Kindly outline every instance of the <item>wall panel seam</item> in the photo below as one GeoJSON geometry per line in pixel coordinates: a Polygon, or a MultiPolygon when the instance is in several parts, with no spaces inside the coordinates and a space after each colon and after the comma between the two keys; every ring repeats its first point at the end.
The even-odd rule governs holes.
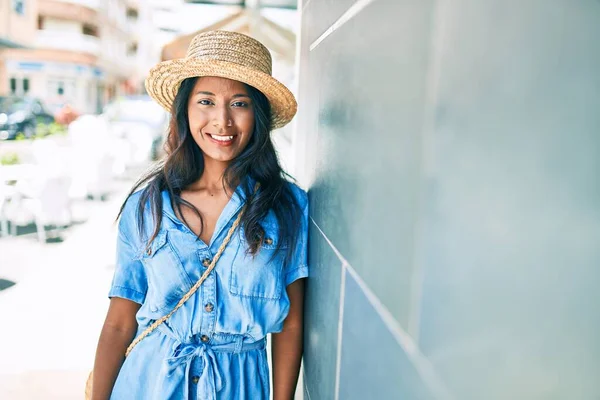
{"type": "Polygon", "coordinates": [[[336,358],[335,387],[334,399],[339,400],[339,393],[341,369],[341,351],[343,335],[343,319],[344,313],[345,293],[346,271],[349,265],[348,262],[321,229],[313,218],[310,216],[310,220],[326,242],[341,262],[340,294],[339,302],[338,321],[337,341],[336,358]]]}
{"type": "Polygon", "coordinates": [[[308,382],[304,382],[305,392],[308,398],[308,400],[311,400],[311,398],[308,386],[308,382]]]}
{"type": "MultiPolygon", "coordinates": [[[[343,273],[341,280],[345,289],[346,281],[346,273],[350,274],[374,309],[378,314],[384,324],[406,354],[423,380],[436,395],[439,400],[449,400],[453,398],[434,370],[428,359],[422,353],[413,339],[401,326],[391,313],[369,287],[351,265],[343,256],[317,224],[315,220],[311,217],[311,221],[342,263],[343,273]]],[[[335,399],[338,400],[338,376],[337,364],[338,360],[336,360],[336,395],[335,399]]],[[[345,300],[345,295],[342,291],[340,294],[340,308],[345,300]]],[[[338,352],[341,352],[341,340],[338,336],[338,352]]],[[[340,323],[343,316],[340,312],[340,323]]],[[[341,365],[341,357],[339,361],[341,365]]]]}
{"type": "Polygon", "coordinates": [[[321,234],[325,240],[329,245],[336,255],[341,262],[349,265],[348,261],[347,261],[339,251],[334,245],[312,217],[310,217],[310,220],[321,234]]]}
{"type": "Polygon", "coordinates": [[[425,383],[435,394],[437,399],[444,400],[448,400],[453,399],[445,385],[438,376],[433,367],[427,358],[420,350],[418,346],[410,335],[405,331],[387,308],[386,308],[350,264],[346,264],[346,271],[354,280],[361,290],[371,305],[379,315],[382,321],[392,335],[396,340],[415,368],[421,378],[425,383]]]}
{"type": "Polygon", "coordinates": [[[310,4],[312,0],[308,0],[304,1],[302,0],[298,0],[302,2],[301,7],[299,8],[301,12],[305,12],[304,11],[309,4],[310,4]]]}
{"type": "Polygon", "coordinates": [[[310,45],[310,51],[312,51],[329,36],[336,30],[340,28],[347,22],[359,14],[362,10],[375,1],[376,0],[358,0],[344,12],[341,17],[337,20],[322,34],[310,45]]]}
{"type": "Polygon", "coordinates": [[[343,336],[344,307],[345,303],[345,293],[346,271],[347,263],[343,262],[341,266],[340,293],[339,303],[338,322],[337,342],[336,365],[335,390],[335,400],[339,400],[340,379],[341,373],[341,356],[343,336]]]}

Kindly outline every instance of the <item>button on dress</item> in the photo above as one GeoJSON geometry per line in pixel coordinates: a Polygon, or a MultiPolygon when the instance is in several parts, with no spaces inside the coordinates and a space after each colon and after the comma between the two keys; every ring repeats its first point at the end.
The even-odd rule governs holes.
{"type": "MultiPolygon", "coordinates": [[[[286,249],[274,255],[279,240],[277,219],[270,211],[261,223],[265,233],[265,239],[259,251],[254,257],[247,252],[248,246],[240,227],[236,230],[215,268],[195,294],[166,322],[139,343],[125,360],[114,385],[111,399],[199,399],[214,400],[221,399],[252,400],[269,399],[269,374],[266,350],[266,334],[281,331],[290,305],[285,287],[295,281],[308,276],[307,255],[308,205],[306,192],[290,183],[290,187],[302,211],[301,231],[290,263],[284,263],[286,249]]],[[[143,238],[150,236],[153,226],[150,210],[146,206],[144,234],[138,232],[137,213],[140,192],[134,193],[127,202],[119,222],[116,269],[108,296],[128,299],[142,305],[136,316],[139,325],[138,334],[144,331],[152,322],[169,313],[200,277],[212,260],[244,203],[242,190],[238,188],[219,217],[210,243],[206,244],[176,217],[167,192],[163,192],[163,218],[159,233],[148,249],[143,238]]]]}

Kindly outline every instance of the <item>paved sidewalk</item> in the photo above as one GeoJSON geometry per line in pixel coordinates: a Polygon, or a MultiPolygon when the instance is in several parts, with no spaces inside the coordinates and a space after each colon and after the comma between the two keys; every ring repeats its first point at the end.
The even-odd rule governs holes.
{"type": "Polygon", "coordinates": [[[86,222],[70,227],[65,233],[63,242],[42,244],[38,242],[35,234],[0,239],[0,278],[15,281],[15,285],[0,292],[0,399],[6,400],[19,399],[82,399],[86,376],[92,367],[96,343],[108,305],[107,294],[113,270],[116,228],[113,222],[131,181],[115,182],[115,191],[107,202],[83,201],[76,204],[76,219],[85,218],[86,222]]]}

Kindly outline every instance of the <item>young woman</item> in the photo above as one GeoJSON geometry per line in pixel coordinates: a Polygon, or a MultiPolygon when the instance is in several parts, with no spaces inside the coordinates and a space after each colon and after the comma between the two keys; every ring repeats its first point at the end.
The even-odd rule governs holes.
{"type": "Polygon", "coordinates": [[[306,254],[308,213],[307,194],[285,179],[270,137],[270,131],[289,122],[295,114],[296,102],[289,90],[271,76],[271,56],[263,45],[247,36],[230,32],[216,31],[198,35],[193,40],[184,59],[162,62],[152,69],[146,83],[149,94],[171,113],[172,119],[167,141],[167,156],[163,163],[136,184],[120,212],[116,269],[110,293],[110,306],[99,340],[93,374],[92,399],[268,399],[270,394],[265,335],[272,333],[273,399],[293,399],[302,353],[303,310],[303,279],[308,273],[306,254]]]}

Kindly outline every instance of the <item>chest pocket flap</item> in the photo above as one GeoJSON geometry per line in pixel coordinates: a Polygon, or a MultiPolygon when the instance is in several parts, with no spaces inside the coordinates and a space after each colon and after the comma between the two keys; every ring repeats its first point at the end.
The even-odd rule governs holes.
{"type": "Polygon", "coordinates": [[[230,293],[238,296],[277,300],[281,297],[283,287],[283,262],[285,258],[286,249],[283,246],[280,252],[275,253],[279,240],[277,223],[268,221],[263,224],[263,228],[265,232],[263,243],[256,255],[250,254],[248,243],[245,238],[243,230],[239,229],[239,247],[231,267],[230,286],[230,293]]]}
{"type": "Polygon", "coordinates": [[[184,269],[180,258],[169,241],[168,230],[161,230],[148,248],[144,249],[142,259],[145,266],[149,283],[148,288],[148,293],[146,299],[150,311],[161,314],[165,314],[171,310],[188,290],[191,286],[191,282],[184,269]]]}

